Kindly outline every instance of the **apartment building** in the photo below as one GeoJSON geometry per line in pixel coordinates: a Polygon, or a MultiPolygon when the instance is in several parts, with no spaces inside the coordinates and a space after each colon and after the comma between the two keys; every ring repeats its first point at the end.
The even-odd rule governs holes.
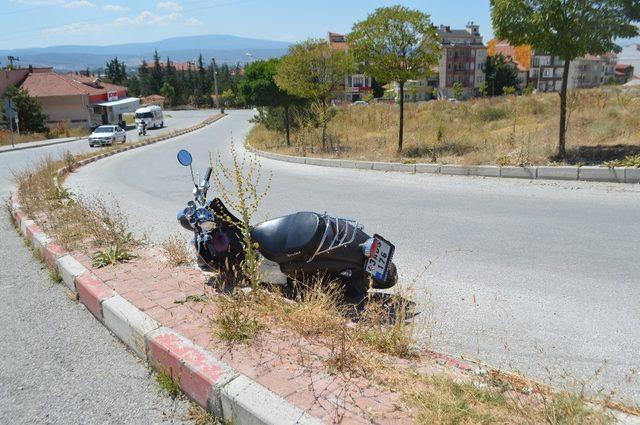
{"type": "MultiPolygon", "coordinates": [[[[362,73],[355,73],[357,74],[346,75],[344,79],[344,88],[337,96],[337,100],[351,103],[363,99],[365,95],[372,93],[372,78],[362,73]]],[[[331,32],[328,32],[328,40],[333,49],[343,51],[347,51],[349,47],[345,35],[331,32]]]]}
{"type": "Polygon", "coordinates": [[[487,55],[487,47],[483,44],[483,40],[479,30],[479,26],[470,21],[464,29],[460,30],[452,29],[448,26],[441,25],[437,30],[442,48],[442,54],[438,68],[440,96],[453,97],[453,87],[457,82],[463,86],[463,97],[471,97],[477,95],[485,80],[485,67],[487,55]]]}

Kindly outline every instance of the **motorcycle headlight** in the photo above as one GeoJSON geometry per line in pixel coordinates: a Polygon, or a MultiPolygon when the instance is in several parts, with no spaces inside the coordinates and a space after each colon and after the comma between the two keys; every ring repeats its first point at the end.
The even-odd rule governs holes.
{"type": "Polygon", "coordinates": [[[195,213],[195,208],[189,205],[188,205],[183,211],[186,217],[188,218],[192,217],[195,213]]]}

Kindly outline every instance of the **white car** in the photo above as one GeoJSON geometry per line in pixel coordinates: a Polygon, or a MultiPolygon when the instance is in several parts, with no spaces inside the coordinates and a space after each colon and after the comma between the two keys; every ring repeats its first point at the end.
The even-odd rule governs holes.
{"type": "Polygon", "coordinates": [[[112,145],[116,143],[126,143],[126,131],[119,126],[115,125],[104,125],[96,128],[93,132],[89,137],[89,146],[92,147],[97,146],[112,145]]]}

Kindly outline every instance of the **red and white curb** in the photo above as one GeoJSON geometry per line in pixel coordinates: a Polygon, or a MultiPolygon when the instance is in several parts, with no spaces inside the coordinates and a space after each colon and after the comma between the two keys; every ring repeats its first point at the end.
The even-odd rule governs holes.
{"type": "Polygon", "coordinates": [[[12,198],[12,213],[16,226],[32,246],[39,251],[48,267],[59,274],[67,288],[75,293],[82,304],[106,327],[139,357],[147,362],[157,370],[169,374],[189,398],[218,417],[236,424],[271,424],[275,425],[298,424],[302,425],[321,424],[320,420],[310,415],[250,378],[236,371],[204,349],[170,328],[163,327],[156,321],[121,296],[83,266],[70,254],[66,252],[49,237],[21,211],[16,194],[12,198]]]}

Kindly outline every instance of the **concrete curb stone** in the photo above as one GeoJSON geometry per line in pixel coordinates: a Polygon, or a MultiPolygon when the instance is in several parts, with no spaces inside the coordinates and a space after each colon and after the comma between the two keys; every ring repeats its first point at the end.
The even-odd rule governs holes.
{"type": "Polygon", "coordinates": [[[436,174],[441,172],[441,165],[437,164],[432,164],[419,163],[415,164],[415,172],[418,173],[429,173],[436,174]]]}
{"type": "Polygon", "coordinates": [[[625,182],[628,183],[640,183],[640,168],[626,168],[625,173],[625,182]]]}
{"type": "Polygon", "coordinates": [[[580,180],[591,181],[620,182],[625,182],[625,167],[617,167],[609,168],[590,166],[579,167],[578,174],[580,180]]]}
{"type": "Polygon", "coordinates": [[[310,425],[323,424],[320,420],[311,416],[305,412],[289,403],[285,400],[258,383],[241,374],[222,389],[221,398],[223,415],[224,419],[231,419],[234,423],[276,425],[310,425]]]}
{"type": "Polygon", "coordinates": [[[469,167],[457,165],[442,165],[440,169],[440,173],[446,175],[470,175],[470,171],[469,167]]]}
{"type": "Polygon", "coordinates": [[[32,244],[33,248],[38,250],[42,258],[44,259],[45,251],[47,244],[51,243],[52,239],[45,233],[38,228],[38,231],[34,231],[35,225],[28,228],[28,234],[31,233],[29,238],[32,244]]]}
{"type": "Polygon", "coordinates": [[[500,175],[501,177],[514,178],[533,179],[537,179],[537,168],[525,166],[526,167],[506,166],[502,166],[500,175]]]}
{"type": "Polygon", "coordinates": [[[537,169],[537,175],[539,179],[562,180],[578,180],[578,172],[579,168],[572,166],[538,166],[537,169]]]}
{"type": "Polygon", "coordinates": [[[99,279],[89,272],[86,272],[81,275],[76,277],[75,282],[76,289],[80,300],[98,320],[103,321],[102,303],[108,299],[116,295],[116,293],[99,279]]]}
{"type": "Polygon", "coordinates": [[[88,270],[70,254],[67,254],[57,259],[56,263],[58,272],[61,276],[63,281],[68,288],[75,293],[77,292],[75,282],[76,278],[81,275],[88,272],[88,270]]]}
{"type": "Polygon", "coordinates": [[[61,246],[54,242],[48,243],[45,247],[43,256],[45,262],[51,270],[57,271],[59,273],[57,266],[57,259],[67,254],[65,250],[61,246]]]}
{"type": "Polygon", "coordinates": [[[30,242],[27,237],[27,228],[30,226],[35,224],[36,223],[32,220],[25,217],[23,217],[23,218],[20,222],[20,229],[25,238],[26,239],[30,242]]]}
{"type": "Polygon", "coordinates": [[[470,175],[476,176],[491,177],[500,177],[501,171],[501,166],[481,165],[478,166],[470,166],[469,169],[470,175]]]}
{"type": "Polygon", "coordinates": [[[145,337],[147,333],[160,327],[160,324],[119,295],[116,295],[102,302],[102,310],[105,326],[111,330],[118,338],[141,358],[147,361],[147,346],[145,337]]]}
{"type": "MultiPolygon", "coordinates": [[[[220,398],[221,389],[229,382],[238,376],[237,372],[224,363],[215,358],[208,352],[173,330],[164,326],[147,333],[146,338],[148,357],[150,361],[155,368],[168,374],[177,382],[186,394],[202,407],[211,411],[219,417],[224,417],[220,398]]],[[[246,422],[237,421],[234,419],[233,423],[261,423],[254,419],[246,422]]]]}

